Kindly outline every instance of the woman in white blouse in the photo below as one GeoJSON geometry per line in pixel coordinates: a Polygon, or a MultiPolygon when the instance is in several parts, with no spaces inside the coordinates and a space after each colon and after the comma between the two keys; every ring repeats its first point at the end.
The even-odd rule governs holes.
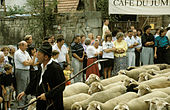
{"type": "MultiPolygon", "coordinates": [[[[90,39],[86,39],[86,42],[85,43],[87,46],[86,52],[87,56],[87,66],[88,66],[97,60],[97,57],[99,53],[97,52],[94,46],[90,45],[91,43],[90,39]]],[[[98,64],[94,64],[94,65],[87,69],[86,72],[86,80],[88,78],[90,74],[95,74],[99,76],[100,76],[99,73],[99,71],[98,64]]]]}
{"type": "Polygon", "coordinates": [[[111,76],[111,72],[114,65],[114,53],[115,49],[114,45],[112,41],[112,35],[111,34],[107,34],[105,38],[105,41],[103,43],[103,58],[108,59],[108,61],[104,62],[104,77],[105,79],[110,77],[111,76]]]}

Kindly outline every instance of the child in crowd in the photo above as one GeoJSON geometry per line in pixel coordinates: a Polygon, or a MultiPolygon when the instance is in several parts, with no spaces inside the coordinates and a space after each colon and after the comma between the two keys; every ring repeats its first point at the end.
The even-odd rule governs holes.
{"type": "Polygon", "coordinates": [[[52,53],[52,60],[53,60],[58,63],[58,59],[57,59],[59,55],[59,52],[57,50],[53,50],[52,53]]]}
{"type": "Polygon", "coordinates": [[[5,110],[12,110],[10,108],[10,104],[12,97],[12,92],[14,91],[13,82],[12,69],[12,65],[8,64],[5,64],[4,67],[5,73],[2,74],[0,79],[0,83],[2,88],[3,96],[4,100],[5,110]]]}
{"type": "MultiPolygon", "coordinates": [[[[63,66],[64,68],[63,73],[64,71],[64,75],[66,80],[70,79],[70,76],[73,71],[73,68],[71,71],[71,68],[69,64],[65,62],[63,66]]],[[[64,85],[70,85],[71,83],[71,81],[69,81],[64,85]]]]}

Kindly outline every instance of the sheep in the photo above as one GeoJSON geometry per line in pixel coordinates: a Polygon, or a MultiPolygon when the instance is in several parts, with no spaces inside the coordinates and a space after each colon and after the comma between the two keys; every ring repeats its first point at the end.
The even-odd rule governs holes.
{"type": "Polygon", "coordinates": [[[161,64],[157,65],[146,65],[138,67],[132,66],[131,66],[126,69],[129,71],[135,69],[139,69],[139,68],[143,69],[148,70],[152,69],[156,71],[160,71],[162,69],[166,69],[166,66],[167,64],[162,65],[164,64],[161,64]]]}
{"type": "Polygon", "coordinates": [[[168,77],[159,77],[157,78],[156,78],[146,81],[139,83],[141,84],[145,84],[149,86],[150,86],[151,89],[158,88],[163,88],[170,87],[170,80],[169,82],[168,77]]]}
{"type": "Polygon", "coordinates": [[[96,101],[91,102],[88,106],[87,110],[113,110],[113,109],[117,104],[122,102],[126,102],[138,97],[136,93],[132,92],[127,92],[129,93],[126,93],[115,98],[111,99],[104,103],[103,103],[96,101]]]}
{"type": "Polygon", "coordinates": [[[138,96],[143,96],[144,95],[152,92],[150,87],[148,85],[144,84],[141,84],[137,87],[135,88],[138,89],[138,96]]]}
{"type": "Polygon", "coordinates": [[[154,98],[146,100],[144,101],[150,105],[149,110],[169,110],[168,107],[169,105],[170,107],[170,104],[163,99],[162,98],[154,97],[154,98]]]}
{"type": "Polygon", "coordinates": [[[150,93],[140,97],[133,99],[127,103],[125,104],[120,104],[119,106],[119,104],[113,109],[116,110],[148,110],[149,108],[149,106],[146,102],[145,104],[145,100],[150,99],[154,97],[157,97],[164,98],[168,97],[168,94],[165,93],[160,91],[156,91],[151,93],[150,93]]]}
{"type": "Polygon", "coordinates": [[[77,83],[72,84],[68,86],[67,85],[63,93],[63,97],[66,97],[74,95],[80,93],[88,93],[89,86],[86,84],[81,82],[77,82],[77,83]]]}
{"type": "Polygon", "coordinates": [[[130,71],[124,70],[120,70],[118,73],[119,75],[122,74],[126,75],[131,78],[136,79],[134,80],[138,81],[139,75],[143,72],[149,72],[147,73],[151,72],[151,74],[153,70],[148,70],[140,68],[136,68],[138,69],[134,69],[130,71]]]}
{"type": "Polygon", "coordinates": [[[146,72],[147,73],[142,73],[139,75],[139,79],[138,82],[146,81],[154,78],[165,76],[165,77],[170,76],[170,72],[162,74],[158,74],[154,76],[149,74],[146,72]]]}
{"type": "Polygon", "coordinates": [[[121,85],[122,85],[122,82],[113,83],[106,86],[104,86],[99,82],[93,82],[90,87],[88,91],[88,94],[92,95],[94,93],[98,92],[109,89],[116,86],[121,85]]]}
{"type": "Polygon", "coordinates": [[[94,101],[98,101],[103,103],[111,99],[121,95],[125,93],[126,91],[126,87],[124,86],[120,86],[121,90],[120,88],[121,91],[115,92],[113,91],[116,91],[114,87],[107,90],[95,93],[91,95],[88,99],[78,102],[76,102],[72,105],[71,110],[78,110],[82,109],[80,110],[85,110],[90,102],[94,101]]]}
{"type": "Polygon", "coordinates": [[[71,110],[71,105],[75,102],[83,101],[84,100],[90,97],[90,95],[83,93],[79,93],[81,94],[78,94],[68,97],[63,98],[64,108],[64,110],[71,110]]]}
{"type": "Polygon", "coordinates": [[[107,79],[101,80],[100,79],[97,75],[93,74],[91,74],[86,81],[86,84],[90,85],[92,82],[102,82],[100,83],[104,86],[108,85],[112,83],[118,82],[125,79],[125,78],[129,78],[125,75],[118,75],[107,79]]]}
{"type": "Polygon", "coordinates": [[[162,74],[170,72],[170,68],[166,69],[160,71],[156,71],[152,73],[156,75],[158,74],[162,74]]]}
{"type": "Polygon", "coordinates": [[[142,96],[151,92],[158,91],[160,91],[168,94],[169,96],[170,94],[170,87],[165,88],[153,89],[151,91],[151,89],[148,85],[142,84],[137,87],[138,91],[138,95],[141,96],[142,96]]]}
{"type": "Polygon", "coordinates": [[[106,90],[119,85],[123,85],[123,86],[127,87],[127,92],[131,91],[133,91],[129,89],[130,87],[130,83],[134,82],[132,83],[136,82],[137,83],[134,79],[130,78],[127,78],[125,79],[120,82],[121,81],[114,83],[110,84],[106,86],[104,86],[99,82],[93,82],[90,87],[88,91],[88,95],[89,93],[90,95],[96,92],[100,92],[101,91],[106,90]]]}
{"type": "Polygon", "coordinates": [[[162,70],[170,68],[170,65],[166,64],[153,64],[159,67],[161,71],[162,70]]]}
{"type": "MultiPolygon", "coordinates": [[[[29,105],[27,110],[36,110],[36,102],[32,103],[34,104],[29,105]]],[[[36,100],[36,98],[34,98],[30,100],[29,103],[30,103],[36,100]]]]}

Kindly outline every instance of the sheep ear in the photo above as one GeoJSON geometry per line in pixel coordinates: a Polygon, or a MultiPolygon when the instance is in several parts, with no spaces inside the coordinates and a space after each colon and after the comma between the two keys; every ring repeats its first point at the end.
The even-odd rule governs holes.
{"type": "Polygon", "coordinates": [[[149,76],[147,74],[145,77],[145,80],[149,80],[149,76]]]}
{"type": "Polygon", "coordinates": [[[100,85],[98,85],[98,89],[102,90],[102,86],[100,85]]]}
{"type": "Polygon", "coordinates": [[[97,75],[96,78],[96,80],[100,81],[100,79],[97,75]]]}
{"type": "Polygon", "coordinates": [[[79,110],[83,110],[82,106],[81,108],[80,106],[79,110]]]}
{"type": "Polygon", "coordinates": [[[134,90],[138,90],[140,88],[137,87],[135,88],[134,89],[134,90]]]}
{"type": "Polygon", "coordinates": [[[165,106],[170,106],[170,104],[166,102],[164,102],[165,106]]]}
{"type": "Polygon", "coordinates": [[[151,91],[150,87],[147,87],[146,89],[147,91],[151,91]]]}
{"type": "Polygon", "coordinates": [[[101,107],[98,103],[97,108],[97,110],[101,110],[101,107]]]}
{"type": "Polygon", "coordinates": [[[126,104],[125,106],[125,109],[128,110],[129,110],[129,108],[126,104]]]}
{"type": "Polygon", "coordinates": [[[148,100],[144,100],[145,103],[150,103],[150,102],[149,98],[148,100]]]}

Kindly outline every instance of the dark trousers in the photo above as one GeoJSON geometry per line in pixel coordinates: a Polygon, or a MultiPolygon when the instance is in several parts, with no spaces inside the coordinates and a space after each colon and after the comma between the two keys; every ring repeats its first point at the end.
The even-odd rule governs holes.
{"type": "Polygon", "coordinates": [[[140,66],[140,52],[136,50],[135,51],[135,66],[140,66]]]}
{"type": "Polygon", "coordinates": [[[167,62],[168,59],[167,60],[168,55],[168,50],[164,47],[158,47],[157,50],[157,63],[159,64],[168,63],[168,60],[167,62]]]}

